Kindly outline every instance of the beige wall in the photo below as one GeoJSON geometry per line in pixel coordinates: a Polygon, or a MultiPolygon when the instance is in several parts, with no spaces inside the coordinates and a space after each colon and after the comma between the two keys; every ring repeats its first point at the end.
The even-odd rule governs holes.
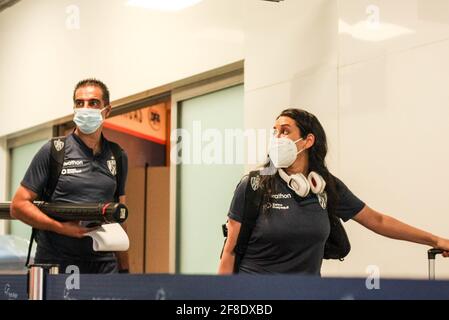
{"type": "MultiPolygon", "coordinates": [[[[380,1],[341,0],[337,2],[317,1],[312,3],[286,2],[276,15],[271,15],[271,24],[253,25],[256,34],[248,33],[245,71],[246,127],[269,127],[282,106],[292,105],[306,108],[316,114],[325,128],[329,139],[328,167],[372,208],[439,235],[448,237],[449,213],[448,190],[445,182],[449,177],[445,166],[449,161],[449,152],[445,137],[449,136],[449,110],[446,106],[448,99],[449,65],[447,58],[449,51],[449,5],[447,1],[397,0],[380,1]],[[264,44],[272,45],[263,55],[257,54],[264,44]]],[[[322,273],[326,276],[367,276],[367,266],[377,266],[382,277],[427,278],[427,247],[380,237],[352,221],[346,224],[353,248],[345,262],[325,261],[322,273]]],[[[437,275],[441,278],[449,278],[449,270],[443,266],[445,262],[437,260],[437,275]]]]}
{"type": "Polygon", "coordinates": [[[242,24],[244,20],[245,10],[236,10],[241,0],[209,0],[179,12],[157,12],[125,6],[126,0],[24,0],[1,13],[0,26],[0,71],[0,122],[0,136],[8,134],[68,115],[71,111],[71,97],[74,84],[82,78],[94,76],[106,82],[110,88],[113,100],[156,87],[240,60],[244,57],[244,36],[242,24]],[[72,29],[76,26],[74,6],[79,12],[79,29],[72,29]]]}
{"type": "MultiPolygon", "coordinates": [[[[449,160],[445,137],[449,136],[447,104],[449,75],[449,6],[446,0],[313,0],[287,0],[278,4],[252,0],[207,0],[196,6],[177,13],[158,13],[131,8],[122,9],[123,0],[70,1],[22,0],[19,4],[1,13],[0,26],[0,137],[70,114],[71,89],[75,81],[93,74],[108,83],[115,99],[191,76],[245,58],[245,128],[270,128],[276,115],[287,105],[307,108],[319,117],[327,132],[330,145],[328,165],[355,193],[372,207],[435,233],[448,236],[449,207],[446,182],[449,174],[444,166],[449,160]],[[81,23],[79,30],[70,30],[65,27],[66,6],[76,4],[80,7],[81,23]]],[[[326,262],[322,274],[333,276],[365,276],[367,265],[378,265],[382,277],[427,277],[426,247],[386,239],[373,234],[352,221],[346,225],[354,248],[345,262],[326,262]]],[[[449,268],[437,270],[437,276],[449,278],[449,268]]],[[[0,168],[5,166],[0,157],[0,168]]]]}
{"type": "MultiPolygon", "coordinates": [[[[449,150],[447,146],[449,110],[447,106],[449,99],[447,86],[449,79],[449,2],[445,0],[385,0],[377,1],[355,0],[339,0],[339,20],[353,26],[370,20],[362,27],[351,27],[352,33],[342,32],[339,37],[340,57],[339,77],[340,175],[367,204],[374,208],[392,215],[413,225],[449,238],[449,217],[448,186],[449,172],[445,169],[449,160],[449,150]],[[371,13],[366,13],[369,5],[377,5],[380,19],[377,27],[371,13]],[[378,38],[383,41],[367,41],[378,38]]],[[[347,262],[335,269],[340,274],[360,273],[370,264],[379,266],[381,274],[390,277],[425,277],[427,270],[425,247],[404,242],[388,240],[364,230],[354,222],[348,224],[354,250],[347,262]]],[[[448,261],[437,261],[437,277],[449,278],[449,270],[445,265],[448,261]]],[[[368,12],[378,11],[374,8],[368,12]]]]}

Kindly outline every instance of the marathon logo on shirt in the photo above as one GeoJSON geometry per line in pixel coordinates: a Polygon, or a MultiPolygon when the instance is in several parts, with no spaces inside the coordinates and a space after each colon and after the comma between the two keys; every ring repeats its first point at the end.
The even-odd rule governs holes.
{"type": "Polygon", "coordinates": [[[271,198],[278,200],[281,199],[291,199],[292,197],[292,195],[290,194],[286,194],[281,193],[277,194],[271,195],[271,198]]]}
{"type": "Polygon", "coordinates": [[[77,169],[76,167],[82,167],[84,163],[82,160],[68,160],[63,163],[63,168],[61,172],[62,175],[71,174],[79,174],[83,172],[81,169],[77,169]],[[73,167],[71,168],[66,168],[68,167],[73,167]]]}
{"type": "Polygon", "coordinates": [[[81,160],[68,160],[70,161],[66,161],[63,163],[63,167],[71,166],[75,166],[80,167],[78,166],[83,166],[83,161],[81,160]]]}

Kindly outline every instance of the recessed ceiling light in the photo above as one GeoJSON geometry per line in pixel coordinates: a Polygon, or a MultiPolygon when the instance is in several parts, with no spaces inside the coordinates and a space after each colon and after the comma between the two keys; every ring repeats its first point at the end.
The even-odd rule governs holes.
{"type": "Polygon", "coordinates": [[[394,38],[406,35],[414,34],[415,31],[404,27],[399,25],[384,23],[371,24],[367,21],[359,21],[358,23],[351,25],[340,19],[339,22],[339,34],[347,34],[351,36],[356,39],[364,41],[373,42],[385,41],[394,38]]]}

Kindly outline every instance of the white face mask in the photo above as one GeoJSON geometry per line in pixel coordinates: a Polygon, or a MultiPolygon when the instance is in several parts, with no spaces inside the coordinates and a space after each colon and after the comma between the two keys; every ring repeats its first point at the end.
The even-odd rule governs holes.
{"type": "Polygon", "coordinates": [[[101,109],[83,108],[74,109],[74,121],[77,126],[82,133],[87,134],[91,134],[95,132],[102,124],[104,120],[102,113],[106,108],[101,109]]]}
{"type": "Polygon", "coordinates": [[[285,137],[280,138],[274,138],[272,139],[269,151],[269,156],[273,164],[277,168],[287,168],[291,166],[295,161],[297,157],[304,149],[298,151],[296,145],[297,142],[303,140],[303,137],[295,141],[285,137]]]}

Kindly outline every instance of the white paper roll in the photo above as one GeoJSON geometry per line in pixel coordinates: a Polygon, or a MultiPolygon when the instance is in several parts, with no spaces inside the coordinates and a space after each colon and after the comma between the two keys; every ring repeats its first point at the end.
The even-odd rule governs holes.
{"type": "Polygon", "coordinates": [[[85,234],[93,239],[93,251],[124,251],[128,250],[129,246],[129,240],[128,236],[124,230],[119,223],[114,223],[110,224],[104,224],[95,230],[85,234]]]}

